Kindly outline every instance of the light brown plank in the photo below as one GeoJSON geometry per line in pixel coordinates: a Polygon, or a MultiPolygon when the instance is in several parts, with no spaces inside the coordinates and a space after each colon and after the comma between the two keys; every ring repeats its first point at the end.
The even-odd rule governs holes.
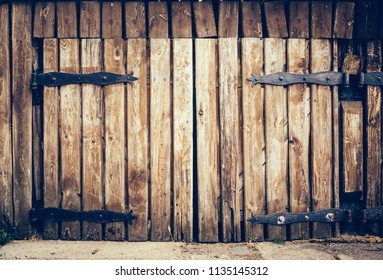
{"type": "MultiPolygon", "coordinates": [[[[267,203],[267,210],[268,214],[286,211],[288,204],[287,190],[288,150],[288,129],[287,106],[287,96],[286,91],[283,87],[277,86],[265,85],[265,122],[266,144],[266,181],[267,203]]],[[[284,71],[284,65],[286,61],[285,53],[286,49],[286,41],[282,39],[275,39],[270,38],[265,39],[264,48],[265,74],[269,74],[284,71]]],[[[286,226],[270,226],[268,228],[268,236],[269,240],[275,240],[286,239],[286,226]]]]}
{"type": "Polygon", "coordinates": [[[102,2],[102,38],[113,38],[117,39],[122,37],[122,6],[121,2],[102,2]]]}
{"type": "Polygon", "coordinates": [[[239,13],[239,3],[235,1],[221,1],[223,2],[219,2],[219,17],[218,34],[220,38],[237,38],[238,36],[239,13]]]}
{"type": "MultiPolygon", "coordinates": [[[[243,139],[244,181],[244,221],[250,218],[252,214],[259,215],[265,215],[265,201],[265,145],[264,124],[263,120],[264,112],[264,92],[261,85],[251,86],[251,83],[246,79],[252,75],[250,74],[259,75],[263,73],[263,41],[260,39],[247,38],[242,40],[242,82],[243,94],[242,99],[243,121],[243,139]]],[[[245,241],[262,241],[264,237],[263,225],[258,225],[254,226],[250,223],[246,221],[245,232],[245,241]]]]}
{"type": "Polygon", "coordinates": [[[100,2],[92,1],[82,1],[80,11],[80,38],[95,38],[100,37],[100,32],[101,26],[100,28],[101,21],[100,17],[101,13],[100,2]]]}
{"type": "Polygon", "coordinates": [[[57,37],[60,38],[76,38],[77,36],[77,9],[75,0],[70,2],[57,2],[56,6],[57,22],[57,37]]]}
{"type": "MultiPolygon", "coordinates": [[[[310,90],[305,83],[288,86],[288,106],[289,128],[289,159],[290,193],[290,210],[294,213],[309,212],[310,198],[309,158],[310,138],[310,90]]],[[[304,74],[308,73],[309,53],[308,44],[305,39],[288,39],[288,64],[287,72],[304,74]]],[[[291,239],[305,239],[309,238],[309,223],[298,223],[291,225],[291,239]]]]}
{"type": "Polygon", "coordinates": [[[219,179],[218,171],[219,153],[219,139],[218,135],[219,127],[218,102],[217,83],[217,44],[215,39],[195,39],[196,74],[196,93],[197,149],[197,169],[198,191],[198,229],[200,242],[218,242],[218,223],[219,179]]]}
{"type": "Polygon", "coordinates": [[[355,3],[351,2],[342,2],[342,1],[336,3],[336,7],[334,20],[333,37],[335,38],[352,39],[354,24],[354,13],[355,3]]]}
{"type": "MultiPolygon", "coordinates": [[[[78,85],[67,85],[60,88],[60,127],[61,175],[61,183],[62,193],[61,204],[62,208],[77,211],[81,211],[81,195],[80,160],[81,156],[80,152],[81,146],[81,129],[80,125],[81,119],[81,87],[78,85]]],[[[75,39],[61,39],[59,43],[59,58],[60,67],[58,71],[70,73],[80,73],[79,41],[75,39]]],[[[77,240],[81,239],[80,224],[77,220],[72,222],[63,222],[61,228],[61,239],[77,240]]]]}
{"type": "Polygon", "coordinates": [[[148,5],[148,15],[149,37],[152,38],[168,38],[169,34],[168,27],[168,10],[167,3],[165,2],[149,2],[148,5]]]}
{"type": "MultiPolygon", "coordinates": [[[[101,87],[96,85],[84,84],[82,86],[82,150],[82,211],[100,210],[103,209],[103,192],[102,188],[103,180],[102,168],[103,158],[102,128],[103,115],[101,87]]],[[[81,42],[81,70],[83,74],[87,74],[101,71],[102,62],[101,59],[101,39],[83,39],[81,42]]],[[[102,229],[101,224],[87,222],[83,222],[82,235],[83,240],[102,240],[102,229]]]]}
{"type": "MultiPolygon", "coordinates": [[[[331,88],[327,86],[311,85],[311,124],[312,178],[312,203],[313,211],[331,208],[333,201],[332,193],[333,175],[333,150],[332,146],[333,142],[332,127],[332,105],[331,88]]],[[[311,42],[311,73],[313,73],[331,70],[331,44],[329,40],[313,39],[311,42]]],[[[313,228],[313,237],[322,238],[331,236],[331,225],[327,224],[314,223],[313,228]]]]}
{"type": "Polygon", "coordinates": [[[129,208],[137,218],[128,228],[128,235],[129,241],[143,241],[148,240],[148,202],[149,187],[148,182],[149,178],[148,161],[149,142],[148,138],[149,132],[149,125],[148,121],[149,111],[149,96],[147,84],[147,54],[146,39],[132,39],[127,41],[127,47],[128,53],[127,57],[128,73],[132,73],[139,79],[132,84],[127,86],[128,91],[127,95],[128,101],[127,117],[128,153],[128,173],[127,178],[129,195],[128,196],[129,208]]]}
{"type": "MultiPolygon", "coordinates": [[[[123,213],[125,212],[125,120],[125,88],[124,84],[106,85],[104,89],[105,109],[105,205],[107,210],[123,213]]],[[[125,74],[125,42],[122,40],[106,39],[104,42],[104,71],[122,74],[125,74]]],[[[107,223],[106,228],[105,239],[110,240],[125,240],[125,226],[123,222],[107,223]]]]}
{"type": "Polygon", "coordinates": [[[283,1],[274,1],[272,2],[265,2],[264,5],[264,10],[266,21],[266,26],[268,34],[268,37],[273,38],[283,38],[288,37],[285,10],[283,1]]]}
{"type": "Polygon", "coordinates": [[[171,117],[170,67],[170,40],[166,39],[151,39],[150,42],[150,136],[150,150],[151,206],[151,241],[168,241],[170,236],[169,232],[171,217],[170,207],[171,187],[171,117]]]}
{"type": "Polygon", "coordinates": [[[14,220],[15,234],[16,238],[25,238],[31,235],[31,227],[29,221],[29,211],[32,206],[32,95],[30,87],[30,83],[32,74],[32,5],[29,3],[13,3],[12,6],[12,125],[13,135],[12,139],[13,145],[13,188],[14,220]]]}
{"type": "Polygon", "coordinates": [[[174,212],[174,239],[178,241],[190,242],[193,241],[193,150],[193,44],[192,39],[173,39],[173,138],[174,155],[173,162],[173,170],[174,200],[173,204],[174,212]]]}
{"type": "Polygon", "coordinates": [[[194,22],[195,26],[196,34],[198,38],[213,37],[217,36],[217,31],[215,19],[212,2],[210,1],[205,1],[201,2],[193,2],[194,22]]]}
{"type": "Polygon", "coordinates": [[[56,4],[53,2],[37,2],[35,6],[34,22],[33,31],[33,36],[39,38],[45,38],[54,37],[55,33],[55,16],[56,4]]]}
{"type": "Polygon", "coordinates": [[[146,36],[146,30],[145,7],[145,3],[143,2],[126,2],[125,5],[125,13],[126,33],[126,37],[129,38],[145,38],[146,36]]]}
{"type": "Polygon", "coordinates": [[[175,38],[192,38],[192,18],[191,3],[187,1],[182,1],[178,2],[171,2],[172,18],[171,20],[172,24],[172,37],[175,38]]]}
{"type": "Polygon", "coordinates": [[[259,37],[259,38],[263,37],[262,25],[261,2],[259,1],[245,1],[241,3],[242,25],[242,29],[243,37],[259,37]]]}
{"type": "Polygon", "coordinates": [[[331,38],[332,32],[332,1],[311,1],[311,38],[331,38]]]}
{"type": "Polygon", "coordinates": [[[293,1],[289,3],[289,34],[290,38],[309,38],[309,1],[293,1]]]}

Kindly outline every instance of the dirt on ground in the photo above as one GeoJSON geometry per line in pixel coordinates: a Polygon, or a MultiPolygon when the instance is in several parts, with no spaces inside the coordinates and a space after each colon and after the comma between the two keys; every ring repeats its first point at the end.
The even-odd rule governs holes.
{"type": "Polygon", "coordinates": [[[41,260],[60,259],[80,259],[89,260],[96,259],[100,260],[113,259],[154,260],[383,260],[383,239],[378,237],[370,237],[340,236],[342,237],[323,240],[316,240],[294,241],[280,243],[266,242],[232,243],[218,243],[212,244],[169,242],[123,242],[89,241],[35,240],[15,241],[0,247],[0,259],[37,259],[41,260]]]}

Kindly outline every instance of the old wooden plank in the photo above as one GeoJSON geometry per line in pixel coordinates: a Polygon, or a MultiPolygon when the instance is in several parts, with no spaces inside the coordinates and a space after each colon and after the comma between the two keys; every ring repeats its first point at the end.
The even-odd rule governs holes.
{"type": "Polygon", "coordinates": [[[379,23],[378,25],[379,13],[379,1],[360,1],[356,2],[355,11],[355,19],[356,17],[355,25],[355,29],[354,33],[356,38],[365,39],[376,39],[378,34],[378,29],[379,23]]]}
{"type": "Polygon", "coordinates": [[[55,33],[55,14],[56,6],[55,2],[37,2],[35,6],[34,22],[33,31],[33,36],[39,38],[49,38],[54,37],[55,33]]]}
{"type": "Polygon", "coordinates": [[[138,79],[132,86],[128,86],[128,92],[127,96],[128,100],[127,123],[128,147],[128,172],[127,176],[128,188],[128,196],[129,208],[137,218],[128,228],[128,235],[129,241],[143,241],[148,240],[148,208],[149,204],[148,200],[149,188],[148,182],[149,178],[148,162],[149,142],[148,138],[149,134],[148,112],[149,110],[149,95],[147,85],[147,54],[146,39],[132,39],[127,41],[127,48],[128,52],[127,57],[128,73],[133,72],[138,79]]]}
{"type": "MultiPolygon", "coordinates": [[[[267,203],[267,213],[286,211],[288,205],[287,184],[288,160],[288,137],[287,98],[286,90],[283,87],[267,85],[265,88],[265,111],[266,155],[266,181],[267,203]]],[[[286,61],[285,53],[286,47],[285,40],[269,38],[265,39],[264,48],[265,74],[269,74],[284,71],[284,65],[286,61]]],[[[278,239],[286,239],[286,227],[272,226],[268,226],[268,236],[269,240],[278,239]]]]}
{"type": "Polygon", "coordinates": [[[289,4],[289,34],[290,38],[309,38],[309,1],[291,1],[289,4]]]}
{"type": "MultiPolygon", "coordinates": [[[[118,212],[125,212],[125,120],[125,89],[124,84],[109,85],[104,87],[105,113],[105,206],[107,210],[118,212]]],[[[104,42],[104,70],[108,72],[112,72],[121,74],[125,74],[125,42],[120,39],[106,39],[104,42]]],[[[124,240],[125,236],[125,226],[123,222],[107,223],[106,228],[105,239],[110,240],[124,240]]]]}
{"type": "Polygon", "coordinates": [[[201,2],[193,2],[194,22],[195,26],[196,34],[198,38],[213,37],[217,36],[217,31],[214,13],[213,6],[211,1],[205,1],[201,2]]]}
{"type": "Polygon", "coordinates": [[[341,1],[336,3],[336,7],[334,20],[333,37],[335,38],[352,39],[354,24],[354,13],[355,3],[353,2],[345,2],[341,1]]]}
{"type": "Polygon", "coordinates": [[[263,120],[264,112],[264,92],[260,84],[252,87],[247,79],[252,74],[259,75],[263,73],[263,40],[255,38],[244,38],[242,41],[242,86],[243,94],[242,99],[243,121],[243,141],[244,179],[244,203],[245,241],[260,241],[264,239],[263,225],[258,225],[254,226],[246,220],[253,214],[260,215],[265,214],[265,164],[265,145],[264,124],[263,120]]]}
{"type": "Polygon", "coordinates": [[[168,38],[169,34],[168,27],[168,10],[167,3],[163,1],[164,2],[149,2],[148,5],[148,15],[149,37],[151,38],[168,38]]]}
{"type": "Polygon", "coordinates": [[[265,2],[264,5],[264,10],[266,21],[266,26],[268,34],[268,37],[275,38],[281,38],[288,37],[285,10],[283,1],[274,1],[272,2],[265,2]]]}
{"type": "Polygon", "coordinates": [[[259,37],[259,38],[263,37],[262,25],[261,2],[259,1],[244,1],[242,2],[241,3],[241,12],[242,16],[241,19],[242,26],[241,24],[242,29],[243,37],[259,37]]]}
{"type": "Polygon", "coordinates": [[[13,170],[12,167],[12,134],[11,127],[12,123],[11,84],[11,78],[10,74],[11,64],[10,57],[9,34],[10,36],[9,19],[10,13],[8,4],[0,4],[0,225],[3,224],[13,226],[13,208],[12,185],[13,170]]]}
{"type": "Polygon", "coordinates": [[[121,2],[102,2],[102,38],[113,38],[117,39],[122,37],[122,6],[121,2]]]}
{"type": "Polygon", "coordinates": [[[331,38],[332,32],[332,1],[311,1],[311,24],[310,28],[311,32],[311,38],[331,38]]]}
{"type": "MultiPolygon", "coordinates": [[[[333,154],[332,145],[333,141],[332,134],[332,103],[331,90],[329,86],[311,85],[311,124],[312,176],[312,206],[314,211],[331,208],[333,201],[332,195],[333,173],[333,154]]],[[[313,73],[331,70],[331,44],[329,40],[323,39],[313,39],[311,42],[311,73],[313,73]]],[[[331,236],[331,225],[314,223],[313,228],[313,236],[319,238],[331,236]]]]}
{"type": "MultiPolygon", "coordinates": [[[[80,151],[81,147],[81,128],[80,124],[81,120],[81,89],[79,85],[67,85],[60,88],[60,141],[61,163],[61,183],[62,193],[61,204],[62,208],[78,211],[81,211],[81,184],[80,171],[81,167],[80,163],[81,155],[80,151]]],[[[70,73],[80,73],[79,42],[77,39],[61,39],[59,43],[59,62],[60,66],[59,71],[70,73]]],[[[61,238],[73,240],[77,240],[81,239],[80,224],[77,220],[72,222],[63,222],[61,228],[61,238]]]]}
{"type": "Polygon", "coordinates": [[[100,37],[101,23],[101,19],[100,17],[101,13],[100,2],[94,1],[82,1],[80,11],[80,38],[95,38],[100,37]]]}
{"type": "Polygon", "coordinates": [[[14,220],[15,234],[17,238],[23,238],[28,237],[31,233],[31,227],[29,221],[29,211],[32,206],[32,95],[30,85],[32,70],[32,5],[29,3],[13,3],[12,6],[12,127],[13,135],[12,139],[13,145],[13,184],[14,220]]]}
{"type": "Polygon", "coordinates": [[[77,10],[76,3],[75,1],[65,2],[60,1],[56,3],[57,25],[57,37],[60,38],[76,38],[77,36],[77,10]]]}
{"type": "MultiPolygon", "coordinates": [[[[310,90],[308,86],[304,84],[296,84],[288,87],[288,102],[289,144],[289,166],[290,188],[290,210],[294,213],[300,213],[309,211],[310,201],[310,180],[309,173],[310,167],[309,160],[310,138],[310,90]]],[[[309,56],[308,42],[304,39],[288,39],[288,59],[287,72],[296,73],[304,74],[308,73],[309,56]]],[[[309,238],[309,223],[299,223],[291,225],[290,232],[291,239],[305,239],[309,238]]]]}
{"type": "Polygon", "coordinates": [[[198,230],[200,242],[218,242],[218,213],[219,179],[218,163],[219,161],[219,139],[218,135],[219,127],[218,102],[217,83],[217,44],[215,39],[195,39],[195,52],[196,66],[195,71],[196,99],[197,143],[197,169],[198,191],[198,230]]]}
{"type": "Polygon", "coordinates": [[[239,3],[235,1],[221,1],[223,2],[219,2],[219,13],[218,20],[219,18],[218,31],[218,36],[221,38],[237,38],[238,36],[239,13],[239,3]]]}
{"type": "MultiPolygon", "coordinates": [[[[103,209],[103,187],[102,164],[103,160],[102,125],[103,118],[101,86],[87,84],[83,84],[82,87],[82,162],[82,210],[86,211],[103,209]]],[[[81,70],[83,74],[87,74],[101,71],[101,39],[83,39],[81,42],[81,70]]],[[[102,240],[102,228],[100,224],[87,222],[83,222],[82,235],[83,240],[102,240]]]]}
{"type": "Polygon", "coordinates": [[[175,38],[192,38],[192,18],[191,3],[187,1],[181,1],[177,2],[171,2],[172,20],[171,18],[172,26],[172,37],[175,38]]]}
{"type": "Polygon", "coordinates": [[[146,36],[146,30],[145,7],[145,3],[143,2],[126,2],[125,5],[125,15],[126,33],[126,37],[129,38],[145,38],[146,36]]]}

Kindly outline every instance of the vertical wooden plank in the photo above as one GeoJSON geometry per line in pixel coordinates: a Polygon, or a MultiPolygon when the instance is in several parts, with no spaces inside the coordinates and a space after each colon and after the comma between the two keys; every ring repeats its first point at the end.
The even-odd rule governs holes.
{"type": "MultiPolygon", "coordinates": [[[[103,181],[102,170],[103,155],[102,130],[102,102],[101,87],[96,85],[86,84],[82,84],[82,131],[83,135],[82,140],[83,145],[82,154],[82,206],[83,211],[100,210],[103,208],[103,196],[102,185],[103,181]]],[[[81,69],[83,74],[87,74],[101,71],[101,39],[83,39],[81,42],[81,69]]],[[[83,240],[102,240],[102,229],[101,224],[87,222],[83,222],[83,240]]]]}
{"type": "Polygon", "coordinates": [[[127,57],[128,73],[133,72],[138,79],[132,85],[128,85],[127,133],[128,137],[128,179],[127,177],[129,195],[128,196],[129,208],[137,218],[132,225],[128,226],[128,235],[129,241],[143,241],[148,240],[148,212],[149,200],[148,202],[149,187],[148,183],[149,177],[148,163],[149,127],[148,119],[149,113],[149,97],[147,85],[147,54],[146,39],[132,39],[127,41],[127,48],[128,52],[127,57]]]}
{"type": "MultiPolygon", "coordinates": [[[[297,84],[288,87],[289,148],[290,204],[290,210],[294,213],[300,213],[309,211],[310,199],[309,155],[310,141],[310,88],[305,84],[297,84]]],[[[292,73],[307,74],[309,61],[307,40],[302,39],[288,39],[288,62],[287,71],[292,73]]],[[[291,225],[291,239],[305,239],[309,238],[309,223],[297,223],[291,225]]]]}
{"type": "Polygon", "coordinates": [[[355,11],[356,22],[355,23],[355,31],[354,33],[356,38],[365,39],[373,39],[377,38],[378,33],[378,29],[379,9],[379,1],[360,1],[356,2],[355,11]]]}
{"type": "Polygon", "coordinates": [[[151,39],[150,42],[150,136],[150,150],[151,206],[151,241],[165,241],[169,239],[170,235],[169,231],[171,219],[170,199],[171,197],[171,149],[172,145],[171,140],[171,103],[170,80],[170,40],[166,39],[151,39]]]}
{"type": "Polygon", "coordinates": [[[335,38],[352,39],[354,23],[354,13],[355,3],[353,2],[345,2],[341,1],[336,3],[336,7],[334,21],[333,37],[335,38]]]}
{"type": "MultiPolygon", "coordinates": [[[[81,195],[80,162],[81,156],[80,152],[81,130],[81,107],[80,103],[81,97],[81,89],[79,85],[67,85],[60,88],[60,140],[61,162],[61,181],[62,193],[61,204],[62,208],[78,211],[81,211],[81,195]]],[[[75,39],[60,39],[60,72],[75,73],[80,73],[79,41],[75,39]]],[[[81,238],[80,225],[80,221],[73,221],[71,222],[63,222],[61,228],[61,239],[79,240],[81,238]]]]}
{"type": "MultiPolygon", "coordinates": [[[[276,212],[286,211],[288,203],[287,189],[288,163],[288,136],[287,97],[284,87],[277,86],[265,85],[265,122],[266,144],[266,178],[267,200],[267,212],[270,214],[276,212]]],[[[284,71],[286,46],[285,40],[269,38],[265,40],[264,49],[265,75],[269,74],[284,71]]],[[[286,239],[286,226],[270,226],[268,228],[268,236],[269,240],[280,239],[286,239]]]]}
{"type": "MultiPolygon", "coordinates": [[[[107,210],[124,213],[125,211],[125,88],[124,84],[106,85],[104,89],[105,111],[105,205],[107,210]]],[[[122,74],[125,74],[125,44],[123,40],[106,39],[104,42],[104,71],[122,74]]],[[[125,226],[123,222],[107,223],[106,228],[105,239],[110,240],[124,240],[125,236],[125,226]]]]}
{"type": "Polygon", "coordinates": [[[32,95],[30,85],[32,70],[32,7],[30,3],[13,3],[12,6],[12,114],[13,146],[13,188],[14,210],[14,218],[15,234],[17,238],[27,238],[31,233],[31,229],[29,221],[29,211],[32,206],[32,95]]]}
{"type": "Polygon", "coordinates": [[[289,3],[289,34],[290,38],[309,38],[309,1],[293,1],[289,3]]]}
{"type": "Polygon", "coordinates": [[[121,38],[122,36],[122,6],[121,2],[102,2],[102,38],[121,38]]]}
{"type": "Polygon", "coordinates": [[[262,25],[261,2],[259,1],[243,1],[241,3],[242,25],[242,29],[243,37],[259,37],[259,38],[263,37],[262,25]]]}
{"type": "Polygon", "coordinates": [[[172,26],[172,37],[175,38],[192,38],[192,18],[191,3],[187,1],[182,1],[178,2],[171,2],[172,20],[171,18],[172,26]]]}
{"type": "Polygon", "coordinates": [[[101,21],[100,17],[101,13],[100,8],[100,4],[99,2],[91,1],[82,1],[81,3],[80,14],[80,37],[83,38],[95,38],[100,37],[100,25],[101,21]]]}
{"type": "Polygon", "coordinates": [[[218,33],[219,37],[224,38],[237,38],[238,36],[239,13],[239,3],[235,1],[221,1],[223,2],[219,2],[219,18],[218,33]]]}
{"type": "Polygon", "coordinates": [[[201,2],[193,2],[194,22],[195,24],[196,34],[198,38],[213,37],[217,36],[217,31],[214,13],[213,6],[211,1],[205,1],[201,2]]]}
{"type": "MultiPolygon", "coordinates": [[[[324,209],[331,208],[332,204],[333,164],[333,153],[332,146],[333,142],[332,133],[332,105],[331,88],[327,86],[311,85],[311,127],[312,173],[312,203],[313,211],[324,209]]],[[[331,70],[331,44],[329,40],[323,39],[313,39],[311,42],[311,73],[313,73],[331,70]]],[[[314,223],[313,228],[313,237],[318,238],[323,238],[331,236],[331,224],[324,224],[314,223]]]]}
{"type": "MultiPolygon", "coordinates": [[[[264,215],[265,205],[265,164],[265,152],[264,117],[264,92],[261,85],[252,86],[247,79],[251,74],[260,75],[263,73],[263,41],[259,39],[247,38],[249,39],[242,39],[242,81],[243,95],[242,99],[243,121],[243,150],[245,151],[243,155],[244,163],[244,221],[250,218],[252,214],[259,215],[264,215]]],[[[263,225],[258,225],[254,226],[246,221],[245,232],[245,241],[260,241],[264,239],[263,225]]]]}
{"type": "Polygon", "coordinates": [[[126,2],[125,5],[125,15],[126,33],[126,37],[129,38],[145,38],[146,36],[146,30],[145,7],[145,3],[143,2],[126,2]]]}
{"type": "Polygon", "coordinates": [[[55,33],[55,12],[56,4],[53,2],[37,2],[35,6],[33,34],[34,37],[41,38],[54,37],[55,33]]]}
{"type": "Polygon", "coordinates": [[[264,5],[264,10],[266,21],[266,26],[268,34],[268,37],[273,38],[283,38],[288,37],[285,10],[283,1],[274,1],[272,2],[265,2],[264,5]]]}
{"type": "Polygon", "coordinates": [[[173,39],[173,138],[174,155],[173,162],[173,172],[174,200],[173,204],[174,212],[174,240],[189,242],[193,241],[193,140],[193,46],[192,39],[173,39]]]}
{"type": "Polygon", "coordinates": [[[197,169],[198,191],[198,230],[200,242],[218,242],[218,211],[219,179],[218,173],[219,151],[219,136],[218,138],[219,125],[217,83],[217,48],[216,40],[212,39],[195,39],[195,55],[196,59],[195,68],[196,101],[197,141],[197,169]]]}
{"type": "Polygon", "coordinates": [[[311,1],[311,38],[331,38],[332,32],[332,1],[311,1]]]}
{"type": "Polygon", "coordinates": [[[57,37],[60,38],[76,38],[77,36],[77,12],[76,3],[75,1],[67,2],[62,2],[58,1],[56,5],[57,23],[57,37]]]}
{"type": "Polygon", "coordinates": [[[167,4],[164,0],[163,2],[149,2],[148,7],[148,11],[149,37],[152,38],[168,38],[169,34],[168,29],[168,9],[167,4]]]}
{"type": "Polygon", "coordinates": [[[0,225],[6,225],[13,226],[13,209],[12,186],[12,178],[13,174],[12,163],[12,151],[11,116],[12,116],[10,71],[11,67],[10,60],[9,35],[10,35],[9,22],[10,13],[8,4],[0,4],[0,225]]]}

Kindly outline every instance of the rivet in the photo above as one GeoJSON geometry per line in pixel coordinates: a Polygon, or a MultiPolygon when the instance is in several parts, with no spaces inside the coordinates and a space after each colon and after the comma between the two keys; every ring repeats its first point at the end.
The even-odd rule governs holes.
{"type": "Polygon", "coordinates": [[[105,76],[103,76],[103,80],[107,80],[107,77],[105,76]]]}
{"type": "Polygon", "coordinates": [[[55,81],[57,80],[56,77],[53,77],[52,80],[55,81]]]}
{"type": "Polygon", "coordinates": [[[305,77],[303,77],[303,80],[306,81],[308,79],[305,77]]]}
{"type": "Polygon", "coordinates": [[[283,76],[280,76],[279,79],[281,81],[285,80],[284,79],[283,76]]]}
{"type": "Polygon", "coordinates": [[[377,78],[379,82],[380,81],[383,79],[380,77],[377,78]]]}
{"type": "Polygon", "coordinates": [[[203,110],[199,110],[199,115],[203,116],[202,115],[204,114],[203,110]]]}

